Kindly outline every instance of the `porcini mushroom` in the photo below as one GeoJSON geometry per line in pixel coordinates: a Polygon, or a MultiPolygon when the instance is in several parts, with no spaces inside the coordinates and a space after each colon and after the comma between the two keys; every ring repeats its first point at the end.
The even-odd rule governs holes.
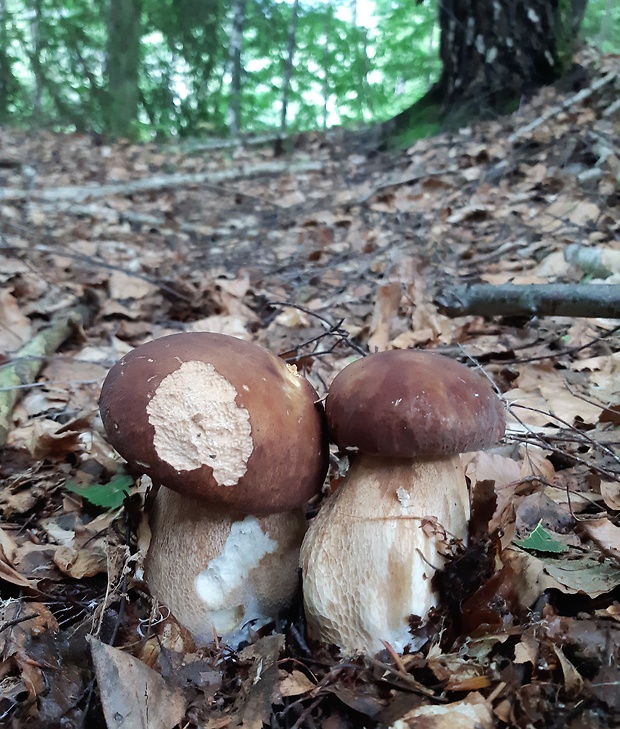
{"type": "Polygon", "coordinates": [[[200,640],[212,639],[214,631],[236,642],[244,637],[243,625],[249,621],[266,622],[293,598],[297,582],[299,549],[305,528],[300,507],[320,490],[326,470],[324,417],[312,387],[289,365],[257,345],[221,334],[185,333],[156,339],[129,352],[110,370],[101,390],[100,410],[108,439],[134,470],[147,474],[160,487],[151,518],[152,539],[146,562],[146,578],[152,593],[200,640]]]}
{"type": "Polygon", "coordinates": [[[425,616],[438,600],[431,583],[434,571],[443,565],[450,540],[466,541],[469,512],[469,494],[459,453],[486,448],[502,437],[505,425],[504,408],[488,380],[467,367],[440,355],[416,351],[390,351],[369,355],[345,367],[332,382],[325,405],[330,435],[339,448],[354,447],[360,449],[338,491],[330,497],[311,523],[303,542],[301,554],[305,609],[310,637],[339,646],[345,655],[360,651],[372,654],[384,648],[384,641],[401,653],[410,642],[409,616],[425,616]]]}

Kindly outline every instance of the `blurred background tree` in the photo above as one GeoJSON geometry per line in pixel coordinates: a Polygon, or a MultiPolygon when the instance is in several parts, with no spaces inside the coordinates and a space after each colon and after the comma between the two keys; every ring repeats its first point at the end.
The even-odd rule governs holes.
{"type": "Polygon", "coordinates": [[[225,137],[267,132],[283,138],[288,133],[339,125],[357,126],[394,119],[386,128],[393,134],[406,127],[419,135],[436,131],[439,125],[469,114],[496,114],[507,110],[532,88],[555,79],[570,66],[577,38],[593,43],[604,52],[620,51],[620,4],[613,0],[321,0],[109,0],[95,4],[89,0],[0,0],[0,123],[65,131],[95,132],[115,137],[162,139],[170,137],[225,137]]]}

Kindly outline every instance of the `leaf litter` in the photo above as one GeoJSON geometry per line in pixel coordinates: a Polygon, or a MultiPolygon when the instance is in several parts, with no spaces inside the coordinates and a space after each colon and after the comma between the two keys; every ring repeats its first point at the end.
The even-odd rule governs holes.
{"type": "MultiPolygon", "coordinates": [[[[571,104],[575,92],[559,86],[542,89],[514,115],[419,141],[406,151],[377,154],[339,130],[301,135],[287,160],[276,159],[269,148],[206,151],[186,144],[114,144],[87,136],[1,130],[0,139],[20,163],[3,170],[0,214],[0,432],[5,432],[0,468],[0,722],[9,727],[181,726],[186,727],[394,727],[612,727],[620,722],[620,337],[617,320],[600,317],[446,316],[436,296],[456,283],[617,283],[620,248],[618,112],[610,113],[618,86],[617,59],[589,57],[591,82],[615,71],[617,78],[571,104]],[[423,346],[478,366],[494,381],[510,409],[506,440],[490,452],[464,455],[472,493],[471,540],[435,578],[447,607],[410,622],[417,649],[400,657],[388,647],[376,656],[341,660],[333,647],[308,644],[299,600],[277,624],[237,652],[218,642],[197,647],[187,632],[150,599],[141,571],[148,531],[143,510],[149,479],[127,477],[121,458],[105,443],[96,405],[104,373],[125,353],[142,341],[180,331],[216,331],[252,340],[298,364],[322,396],[337,372],[361,352],[423,346]],[[34,356],[22,352],[36,334],[43,344],[34,356]],[[65,326],[57,344],[59,318],[77,314],[65,326]]],[[[338,486],[347,463],[334,451],[326,493],[338,486]]]]}

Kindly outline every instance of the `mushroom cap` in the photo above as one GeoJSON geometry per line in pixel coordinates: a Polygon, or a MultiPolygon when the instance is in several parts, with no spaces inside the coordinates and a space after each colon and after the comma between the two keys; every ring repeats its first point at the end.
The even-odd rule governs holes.
{"type": "Polygon", "coordinates": [[[438,354],[411,350],[392,350],[369,355],[350,364],[336,376],[330,388],[325,406],[330,434],[339,447],[358,447],[363,453],[392,457],[416,458],[442,457],[490,446],[503,436],[505,425],[504,407],[489,381],[464,365],[438,354]]]}
{"type": "Polygon", "coordinates": [[[105,378],[100,399],[100,410],[108,440],[133,469],[149,475],[153,481],[185,494],[247,514],[267,514],[299,507],[320,490],[327,469],[327,451],[323,411],[316,403],[318,397],[310,384],[276,356],[259,346],[230,336],[210,333],[183,333],[164,337],[137,347],[117,362],[105,378]]]}
{"type": "Polygon", "coordinates": [[[202,644],[212,643],[215,634],[221,636],[233,647],[250,637],[250,632],[271,621],[292,602],[298,588],[299,550],[307,526],[302,509],[260,516],[235,514],[161,487],[158,491],[149,520],[152,535],[145,563],[145,576],[151,593],[171,610],[176,619],[202,644]]]}

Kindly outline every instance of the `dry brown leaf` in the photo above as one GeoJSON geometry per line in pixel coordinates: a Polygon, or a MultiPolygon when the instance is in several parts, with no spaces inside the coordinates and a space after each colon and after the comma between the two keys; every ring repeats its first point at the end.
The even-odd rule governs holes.
{"type": "Polygon", "coordinates": [[[529,663],[536,668],[537,664],[540,648],[540,641],[536,636],[533,629],[529,628],[524,631],[519,642],[516,645],[514,651],[514,662],[518,664],[529,663]]]}
{"type": "Polygon", "coordinates": [[[256,643],[242,650],[239,654],[240,660],[251,661],[248,678],[244,682],[244,689],[235,708],[235,717],[233,726],[242,726],[246,729],[263,729],[263,725],[269,722],[272,704],[278,700],[278,673],[277,662],[281,651],[284,645],[284,637],[281,633],[259,639],[256,643]]]}
{"type": "Polygon", "coordinates": [[[402,292],[401,284],[397,282],[393,282],[381,285],[377,288],[374,307],[371,321],[368,342],[369,352],[386,350],[390,339],[391,329],[393,322],[398,316],[402,292]]]}
{"type": "Polygon", "coordinates": [[[32,333],[32,329],[30,320],[26,314],[20,310],[19,304],[17,300],[8,289],[0,289],[0,352],[4,354],[18,350],[30,337],[32,333]]]}
{"type": "Polygon", "coordinates": [[[75,579],[81,579],[85,577],[91,577],[99,573],[106,573],[107,569],[107,559],[105,554],[102,550],[92,549],[78,549],[68,546],[59,546],[54,553],[54,562],[63,573],[75,579]]]}
{"type": "Polygon", "coordinates": [[[17,545],[9,533],[0,527],[0,579],[15,585],[28,588],[34,587],[36,583],[29,579],[15,568],[13,561],[16,555],[17,545]]]}
{"type": "Polygon", "coordinates": [[[45,458],[62,458],[71,453],[79,453],[83,450],[82,443],[82,432],[89,427],[89,422],[81,418],[61,426],[53,420],[43,419],[36,420],[33,424],[29,449],[34,458],[41,460],[45,458]]]}
{"type": "Polygon", "coordinates": [[[389,729],[491,729],[494,725],[492,708],[489,702],[480,694],[472,691],[464,700],[443,705],[423,706],[409,712],[402,718],[391,725],[389,729]]]}
{"type": "Polygon", "coordinates": [[[521,367],[516,386],[505,393],[505,400],[511,404],[508,417],[509,426],[520,430],[524,429],[517,418],[532,429],[566,427],[564,424],[573,425],[576,419],[588,423],[594,424],[598,421],[601,411],[600,407],[571,392],[562,374],[546,365],[526,365],[521,367]]]}
{"type": "Polygon", "coordinates": [[[545,564],[535,556],[519,550],[509,548],[502,551],[502,561],[512,567],[515,576],[514,583],[515,594],[523,608],[529,609],[545,590],[552,588],[558,589],[563,592],[565,591],[562,585],[545,571],[545,564]]]}
{"type": "Polygon", "coordinates": [[[555,645],[553,647],[560,663],[564,679],[564,689],[568,697],[576,696],[580,694],[584,685],[584,680],[575,667],[567,657],[559,646],[555,645]]]}
{"type": "Polygon", "coordinates": [[[142,277],[121,271],[116,270],[111,273],[108,284],[108,288],[110,297],[115,300],[137,299],[141,299],[158,291],[157,287],[142,277]]]}
{"type": "Polygon", "coordinates": [[[222,334],[250,341],[252,337],[246,326],[247,320],[231,315],[213,315],[193,322],[186,327],[185,331],[194,332],[208,332],[222,334]]]}
{"type": "Polygon", "coordinates": [[[280,681],[279,690],[281,696],[286,697],[303,695],[316,688],[316,684],[311,681],[305,674],[298,670],[294,670],[290,673],[286,673],[280,681]]]}
{"type": "Polygon", "coordinates": [[[310,318],[306,313],[295,308],[290,307],[286,307],[274,320],[278,325],[289,328],[307,328],[311,326],[310,318]]]}
{"type": "Polygon", "coordinates": [[[89,640],[98,687],[107,726],[150,729],[169,729],[180,722],[186,712],[186,700],[181,689],[169,687],[161,675],[149,668],[136,658],[118,649],[103,643],[91,636],[89,640]]]}
{"type": "Polygon", "coordinates": [[[602,481],[600,484],[600,492],[607,507],[615,511],[620,511],[620,482],[614,481],[610,482],[602,481]]]}
{"type": "Polygon", "coordinates": [[[36,639],[50,631],[54,633],[58,631],[58,623],[47,607],[41,603],[10,599],[0,605],[0,620],[4,628],[0,633],[0,676],[4,673],[5,664],[12,662],[18,669],[29,695],[29,700],[34,701],[46,688],[46,682],[42,668],[33,656],[38,653],[31,644],[33,639],[36,639]]]}
{"type": "Polygon", "coordinates": [[[620,562],[620,527],[615,526],[607,517],[595,519],[586,519],[580,522],[580,529],[588,535],[599,547],[605,554],[620,562]]]}

